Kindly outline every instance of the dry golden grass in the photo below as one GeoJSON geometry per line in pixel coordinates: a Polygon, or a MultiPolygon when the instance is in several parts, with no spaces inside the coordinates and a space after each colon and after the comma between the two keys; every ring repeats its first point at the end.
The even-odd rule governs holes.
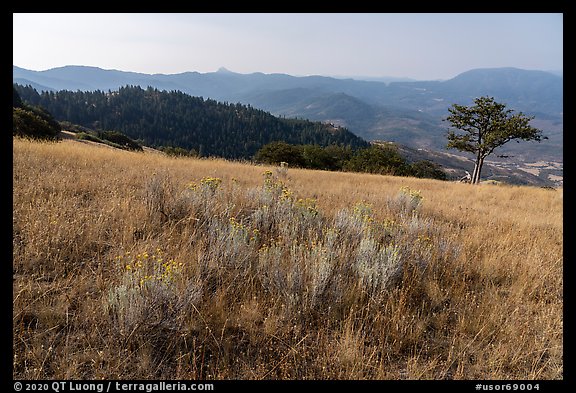
{"type": "Polygon", "coordinates": [[[274,168],[215,160],[169,158],[159,154],[125,152],[69,141],[42,143],[13,139],[13,359],[15,379],[161,379],[563,379],[562,192],[529,187],[460,184],[411,178],[289,169],[286,174],[274,168]],[[403,263],[400,280],[369,287],[374,271],[361,256],[376,257],[371,247],[381,250],[389,242],[400,249],[403,263]],[[404,186],[424,197],[416,215],[401,209],[408,195],[399,191],[404,186]],[[330,233],[348,234],[330,244],[330,233]],[[355,215],[353,208],[371,210],[369,215],[355,215]],[[267,190],[262,173],[271,170],[267,190]],[[278,191],[269,206],[261,201],[278,191]],[[290,232],[304,228],[306,233],[290,232]]]}

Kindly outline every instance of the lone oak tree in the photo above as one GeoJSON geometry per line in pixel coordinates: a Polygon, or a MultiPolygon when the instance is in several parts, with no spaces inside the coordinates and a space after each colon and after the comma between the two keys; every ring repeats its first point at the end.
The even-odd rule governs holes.
{"type": "Polygon", "coordinates": [[[450,122],[453,127],[463,132],[458,133],[450,129],[447,134],[448,143],[447,148],[452,148],[462,151],[470,152],[476,154],[474,171],[471,177],[471,184],[478,184],[480,180],[480,175],[485,158],[493,152],[495,148],[502,146],[513,139],[519,143],[519,139],[527,141],[533,140],[539,142],[547,137],[542,137],[542,131],[529,125],[529,123],[534,117],[527,116],[522,113],[512,114],[512,110],[506,109],[506,105],[495,102],[493,97],[479,97],[474,100],[475,105],[469,107],[455,104],[447,110],[451,113],[445,120],[450,122]]]}

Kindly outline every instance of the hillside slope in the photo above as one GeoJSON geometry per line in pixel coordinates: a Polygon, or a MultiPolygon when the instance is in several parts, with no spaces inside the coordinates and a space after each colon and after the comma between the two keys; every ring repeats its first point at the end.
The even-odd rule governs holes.
{"type": "Polygon", "coordinates": [[[172,146],[195,150],[202,156],[216,156],[230,158],[250,158],[262,146],[270,142],[280,140],[295,144],[317,144],[323,146],[334,144],[356,147],[367,146],[367,142],[343,128],[306,120],[284,119],[278,118],[262,110],[239,104],[220,103],[213,100],[194,97],[175,91],[168,92],[150,88],[145,90],[135,86],[121,88],[117,91],[107,93],[100,91],[90,92],[72,91],[44,92],[40,94],[32,88],[15,85],[22,99],[35,105],[40,105],[48,110],[58,120],[64,120],[90,128],[119,131],[150,146],[172,146]]]}
{"type": "Polygon", "coordinates": [[[215,160],[183,158],[104,148],[68,141],[44,143],[15,138],[13,142],[13,285],[12,376],[14,380],[144,380],[317,380],[530,380],[534,381],[564,379],[563,228],[563,192],[527,187],[460,184],[401,177],[289,169],[285,174],[276,168],[215,160]]]}

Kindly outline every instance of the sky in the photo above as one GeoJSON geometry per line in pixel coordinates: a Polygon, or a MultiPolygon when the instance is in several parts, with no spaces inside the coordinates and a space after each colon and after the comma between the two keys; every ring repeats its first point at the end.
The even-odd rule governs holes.
{"type": "Polygon", "coordinates": [[[222,67],[238,73],[264,72],[297,75],[399,77],[426,80],[448,79],[473,68],[513,67],[534,70],[563,71],[563,13],[420,13],[397,14],[393,13],[213,14],[206,13],[190,14],[133,14],[13,13],[13,65],[37,71],[68,65],[81,65],[151,74],[173,74],[191,71],[212,72],[222,67]]]}

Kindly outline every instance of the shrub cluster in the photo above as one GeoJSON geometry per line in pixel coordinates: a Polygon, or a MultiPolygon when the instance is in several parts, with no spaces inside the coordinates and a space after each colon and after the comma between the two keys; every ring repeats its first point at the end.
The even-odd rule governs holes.
{"type": "Polygon", "coordinates": [[[425,160],[409,163],[400,155],[395,145],[373,145],[369,147],[354,150],[349,147],[333,145],[325,147],[314,145],[292,145],[285,142],[272,142],[262,147],[254,156],[255,161],[268,164],[277,164],[284,162],[293,167],[337,171],[362,172],[435,179],[446,180],[447,176],[440,166],[430,161],[425,160]]]}
{"type": "Polygon", "coordinates": [[[55,121],[51,114],[39,106],[33,106],[23,103],[18,94],[15,88],[13,88],[13,136],[28,137],[42,139],[54,139],[61,130],[59,123],[55,121]]]}
{"type": "MultiPolygon", "coordinates": [[[[162,226],[174,225],[187,235],[183,242],[190,245],[196,258],[180,262],[159,248],[117,256],[117,279],[105,294],[104,307],[114,332],[132,342],[132,348],[145,343],[162,343],[178,337],[196,336],[203,328],[216,344],[212,351],[222,352],[213,336],[214,326],[204,317],[216,308],[230,310],[226,319],[234,319],[236,307],[256,302],[260,305],[260,328],[238,322],[241,329],[271,329],[264,320],[274,321],[275,336],[295,326],[311,326],[320,328],[327,324],[338,324],[348,317],[351,309],[373,303],[378,310],[393,290],[400,288],[407,274],[424,274],[430,263],[454,258],[459,249],[445,240],[440,229],[435,228],[431,219],[421,217],[419,211],[423,198],[419,191],[404,187],[386,205],[390,215],[382,220],[375,217],[373,206],[363,202],[337,212],[333,217],[325,216],[312,198],[299,198],[270,171],[265,171],[261,187],[243,190],[233,181],[228,184],[219,178],[208,177],[192,182],[181,192],[176,192],[165,175],[155,173],[147,185],[145,196],[150,221],[162,226]]],[[[263,332],[255,334],[250,330],[251,338],[257,346],[259,337],[267,337],[263,332]]]]}
{"type": "Polygon", "coordinates": [[[93,131],[83,131],[77,132],[76,137],[80,139],[101,143],[117,148],[125,150],[139,151],[143,151],[142,146],[135,141],[129,138],[123,134],[115,131],[93,131]]]}

